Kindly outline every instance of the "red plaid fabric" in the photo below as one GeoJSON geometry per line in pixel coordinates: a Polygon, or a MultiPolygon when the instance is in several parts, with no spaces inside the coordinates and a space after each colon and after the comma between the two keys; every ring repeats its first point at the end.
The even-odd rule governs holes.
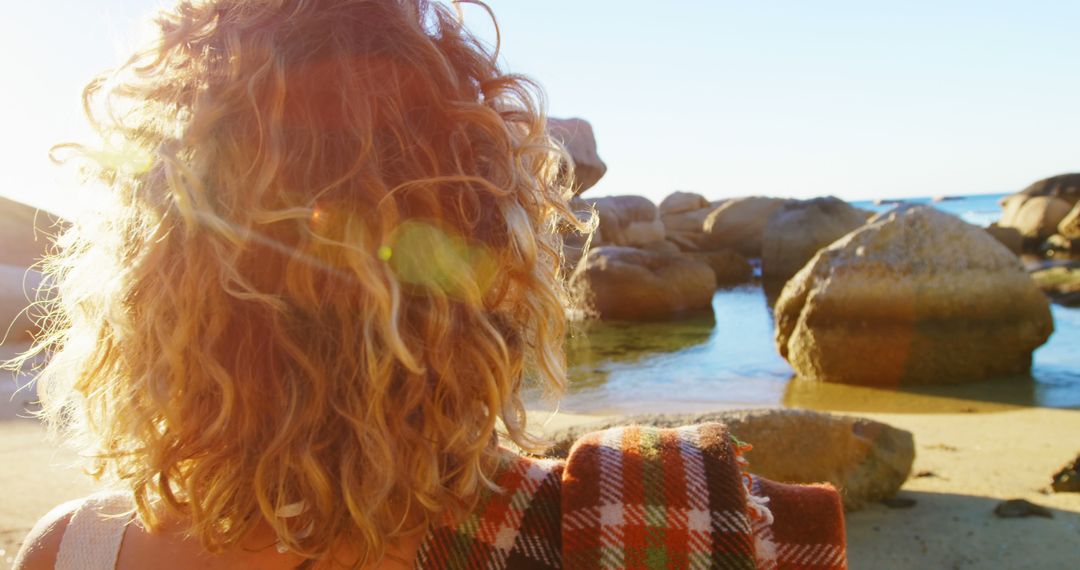
{"type": "Polygon", "coordinates": [[[484,569],[488,568],[649,569],[712,569],[841,570],[846,568],[843,513],[838,493],[829,486],[785,485],[746,475],[742,472],[741,448],[719,423],[671,429],[640,427],[616,428],[590,434],[575,443],[565,464],[513,456],[496,481],[504,491],[486,496],[477,512],[465,521],[434,530],[425,541],[417,561],[417,568],[484,569]]]}
{"type": "Polygon", "coordinates": [[[757,567],[764,570],[813,570],[846,568],[846,556],[842,506],[836,490],[827,485],[788,485],[753,476],[751,490],[754,495],[769,498],[768,507],[774,520],[770,525],[765,518],[756,519],[753,524],[756,543],[757,567]]]}
{"type": "Polygon", "coordinates": [[[528,458],[506,451],[503,465],[494,481],[500,490],[486,490],[474,512],[460,521],[447,520],[445,524],[432,530],[422,543],[414,567],[420,569],[470,570],[504,569],[541,570],[562,568],[560,546],[560,488],[564,462],[528,458]]]}

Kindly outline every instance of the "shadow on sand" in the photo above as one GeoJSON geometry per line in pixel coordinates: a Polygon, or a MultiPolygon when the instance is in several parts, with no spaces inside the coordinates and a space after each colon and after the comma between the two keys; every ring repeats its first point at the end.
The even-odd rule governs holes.
{"type": "Polygon", "coordinates": [[[1080,532],[1080,512],[1050,508],[1054,518],[1001,519],[992,514],[1000,499],[977,496],[904,490],[898,497],[914,499],[917,503],[910,509],[891,509],[879,503],[847,515],[848,556],[850,568],[887,568],[894,570],[973,568],[1045,569],[1054,568],[1075,568],[1078,555],[1077,537],[1080,532]]]}

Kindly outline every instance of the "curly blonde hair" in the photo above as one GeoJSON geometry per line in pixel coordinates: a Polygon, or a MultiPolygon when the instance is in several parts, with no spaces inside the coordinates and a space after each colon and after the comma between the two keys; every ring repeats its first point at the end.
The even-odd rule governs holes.
{"type": "Polygon", "coordinates": [[[494,55],[462,27],[460,16],[443,4],[421,0],[185,0],[158,16],[159,39],[118,70],[92,81],[83,94],[87,113],[105,144],[104,150],[67,144],[110,189],[117,209],[73,226],[46,267],[55,286],[38,352],[50,356],[39,377],[45,418],[89,440],[97,476],[112,476],[133,490],[140,517],[152,528],[179,514],[206,549],[217,552],[234,545],[263,520],[291,550],[315,560],[345,542],[369,560],[379,559],[394,538],[469,509],[496,467],[496,430],[524,448],[532,447],[518,390],[529,380],[558,393],[566,378],[562,342],[568,298],[560,267],[560,227],[583,227],[567,207],[569,180],[559,172],[566,155],[546,134],[540,91],[526,79],[499,71],[494,55]],[[287,524],[274,513],[301,499],[308,508],[287,524]]]}

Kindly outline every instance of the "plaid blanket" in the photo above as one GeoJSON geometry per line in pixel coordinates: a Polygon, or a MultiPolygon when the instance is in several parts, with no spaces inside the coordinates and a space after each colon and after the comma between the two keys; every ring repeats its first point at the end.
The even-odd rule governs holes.
{"type": "Polygon", "coordinates": [[[432,531],[422,545],[416,568],[479,569],[649,569],[672,568],[705,569],[834,570],[846,568],[842,506],[835,490],[828,486],[784,485],[745,474],[742,453],[750,448],[731,437],[720,423],[672,429],[638,427],[616,428],[590,434],[575,443],[566,462],[533,459],[509,454],[495,481],[502,490],[486,493],[478,509],[463,521],[450,522],[432,531]]]}

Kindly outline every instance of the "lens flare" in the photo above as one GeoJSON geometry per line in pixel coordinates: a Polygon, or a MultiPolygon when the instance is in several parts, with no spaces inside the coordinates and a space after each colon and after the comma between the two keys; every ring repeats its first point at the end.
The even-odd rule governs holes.
{"type": "Polygon", "coordinates": [[[478,306],[494,280],[498,267],[485,246],[469,243],[461,237],[427,222],[411,220],[403,223],[392,232],[389,245],[379,249],[379,258],[390,263],[395,274],[402,282],[478,306]]]}

